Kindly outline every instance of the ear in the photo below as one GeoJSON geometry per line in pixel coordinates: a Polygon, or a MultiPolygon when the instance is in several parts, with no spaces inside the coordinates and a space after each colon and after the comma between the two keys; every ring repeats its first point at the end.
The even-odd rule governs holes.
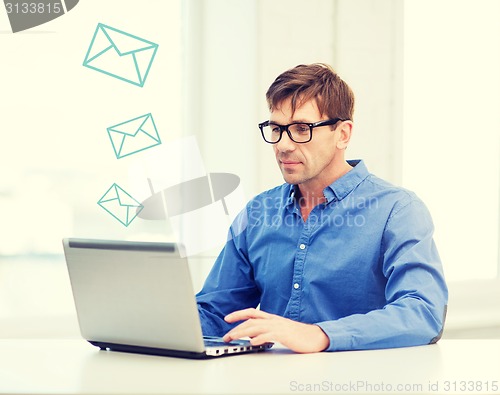
{"type": "Polygon", "coordinates": [[[341,129],[340,130],[339,138],[337,142],[337,148],[342,150],[346,149],[350,141],[352,133],[353,123],[352,121],[344,121],[339,125],[336,127],[341,129]]]}

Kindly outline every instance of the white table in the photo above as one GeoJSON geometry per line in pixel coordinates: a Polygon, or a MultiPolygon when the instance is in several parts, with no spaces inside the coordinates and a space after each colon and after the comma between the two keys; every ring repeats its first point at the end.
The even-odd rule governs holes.
{"type": "Polygon", "coordinates": [[[305,355],[295,354],[286,349],[277,347],[272,352],[227,357],[213,360],[194,360],[101,351],[80,339],[0,339],[0,394],[138,394],[179,393],[235,394],[240,393],[256,394],[267,393],[415,393],[447,394],[455,393],[500,393],[500,340],[442,340],[437,345],[383,350],[310,354],[305,355]]]}

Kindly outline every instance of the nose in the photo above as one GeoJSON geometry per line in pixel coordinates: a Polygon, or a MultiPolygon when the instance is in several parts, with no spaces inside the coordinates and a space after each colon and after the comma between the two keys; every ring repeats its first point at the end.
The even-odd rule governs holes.
{"type": "Polygon", "coordinates": [[[293,151],[295,148],[295,144],[290,138],[290,137],[286,131],[284,131],[279,142],[275,144],[275,147],[278,152],[286,152],[293,151]]]}

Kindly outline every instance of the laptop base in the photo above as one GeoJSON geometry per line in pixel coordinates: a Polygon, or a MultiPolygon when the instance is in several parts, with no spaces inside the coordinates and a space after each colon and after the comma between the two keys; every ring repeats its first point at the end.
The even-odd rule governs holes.
{"type": "MultiPolygon", "coordinates": [[[[196,359],[207,359],[218,358],[236,354],[230,353],[222,353],[215,355],[210,355],[206,352],[193,352],[160,348],[149,347],[103,342],[87,340],[89,343],[99,348],[103,351],[112,351],[160,356],[196,359]]],[[[269,343],[262,346],[254,346],[250,349],[244,352],[238,352],[243,355],[254,352],[262,352],[272,347],[272,344],[269,343]]]]}

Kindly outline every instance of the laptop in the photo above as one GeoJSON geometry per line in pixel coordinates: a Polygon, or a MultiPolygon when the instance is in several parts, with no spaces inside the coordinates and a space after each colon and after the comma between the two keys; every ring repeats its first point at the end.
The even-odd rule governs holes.
{"type": "Polygon", "coordinates": [[[102,240],[67,238],[62,241],[81,334],[84,339],[102,350],[107,350],[199,359],[225,356],[266,350],[272,347],[272,343],[254,346],[247,340],[239,340],[226,343],[221,338],[203,337],[196,301],[187,260],[179,252],[180,246],[174,243],[142,242],[102,240]]]}

